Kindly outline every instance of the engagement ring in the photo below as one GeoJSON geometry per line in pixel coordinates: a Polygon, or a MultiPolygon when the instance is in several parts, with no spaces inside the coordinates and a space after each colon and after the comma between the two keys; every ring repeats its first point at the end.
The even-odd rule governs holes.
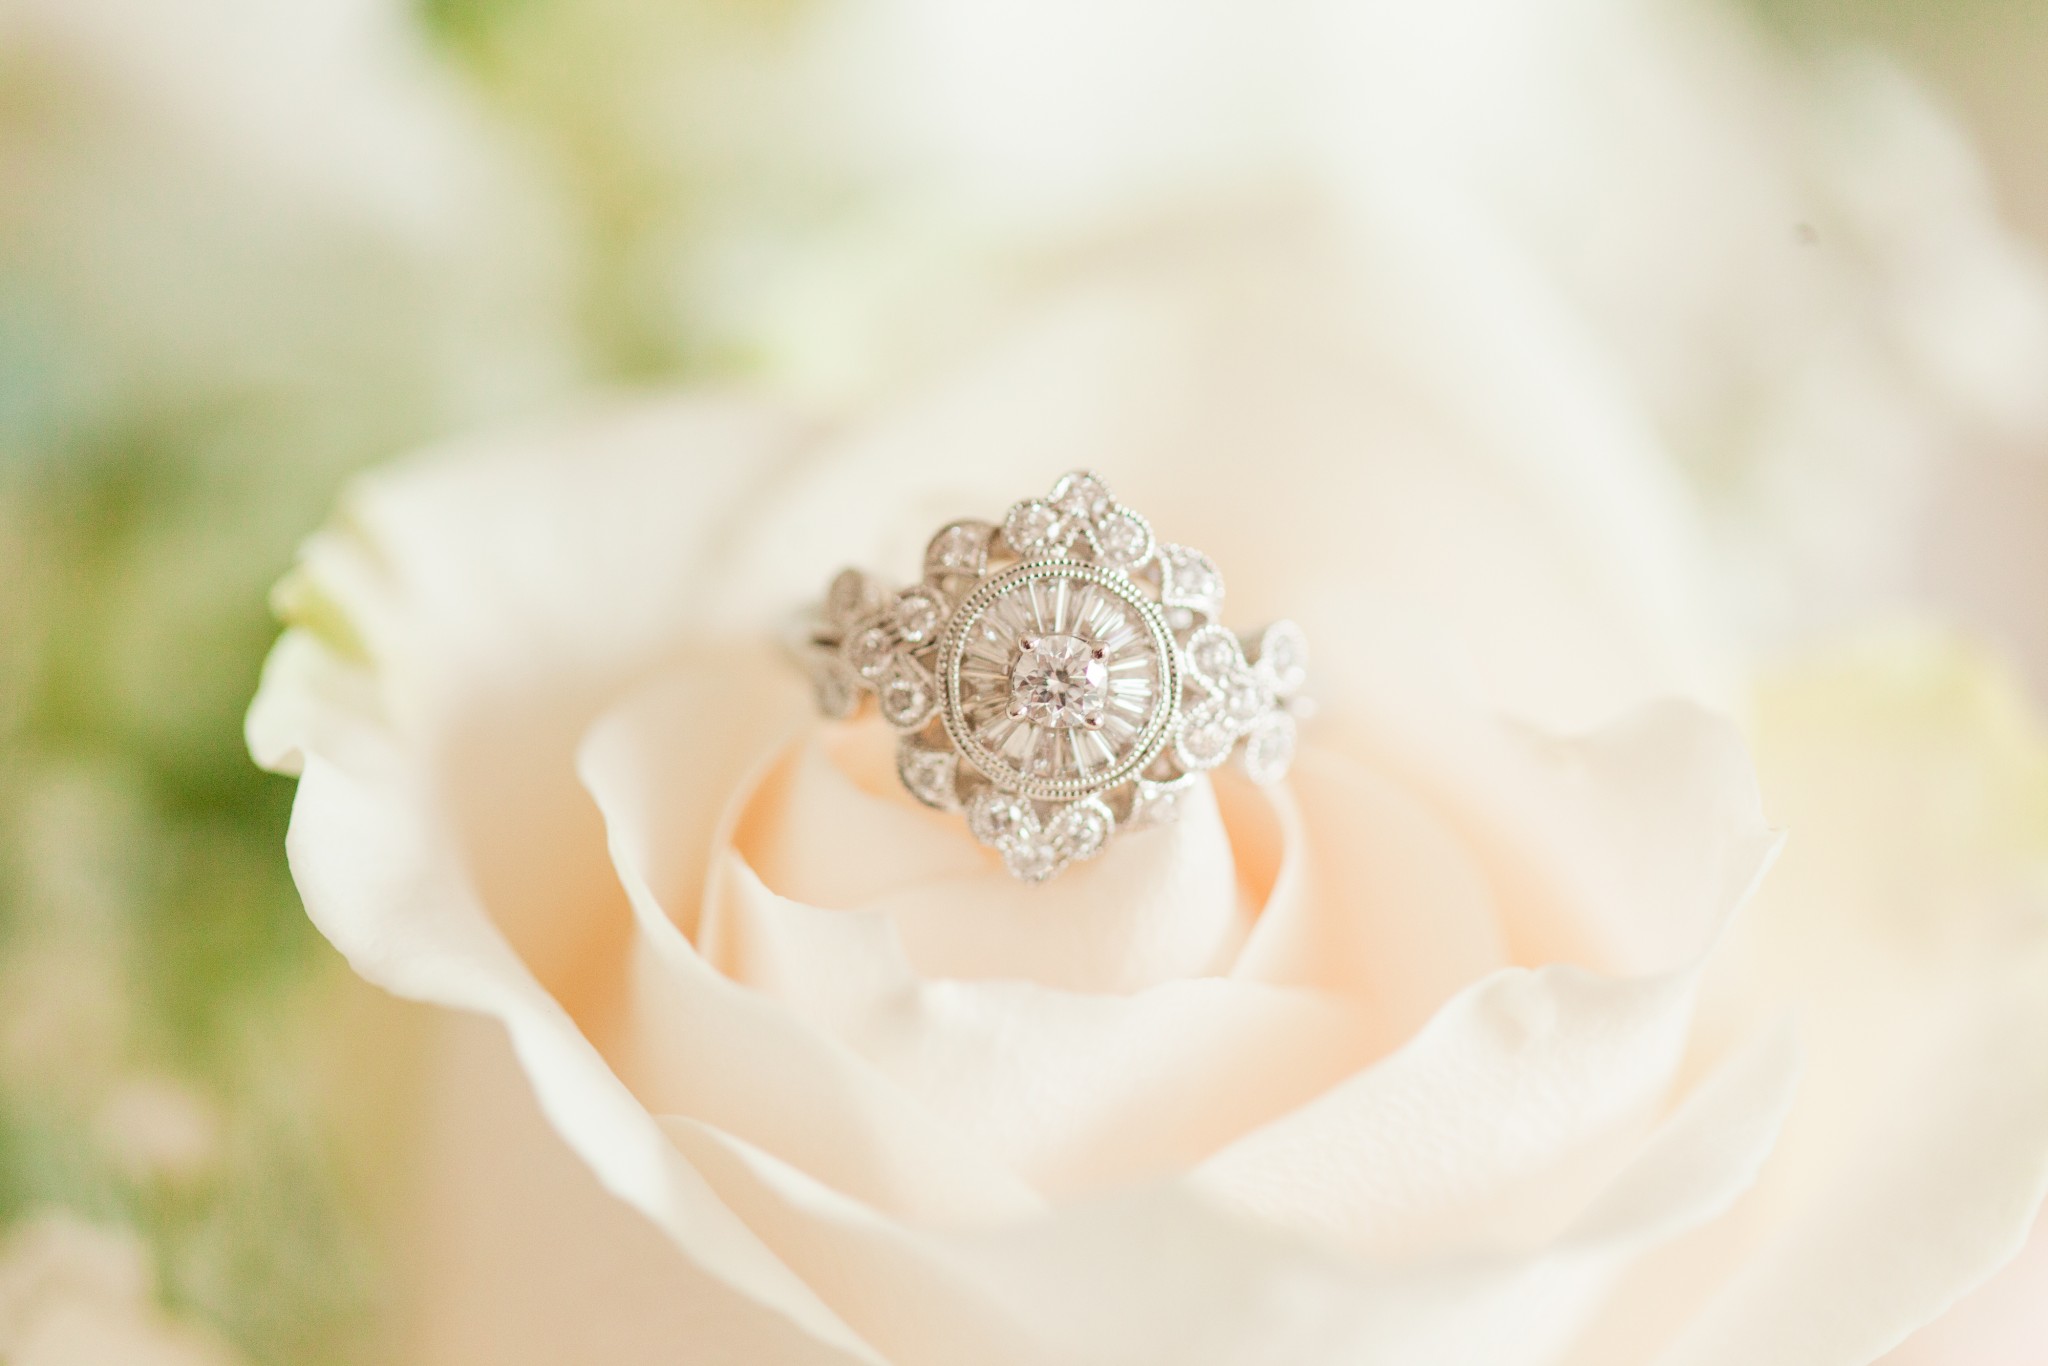
{"type": "Polygon", "coordinates": [[[797,646],[825,715],[850,720],[872,703],[898,734],[898,772],[908,791],[930,807],[965,813],[968,828],[1020,879],[1036,883],[1101,852],[1114,835],[1171,821],[1185,788],[1236,754],[1246,774],[1261,784],[1280,780],[1293,756],[1308,652],[1301,628],[1285,620],[1243,637],[1219,624],[1225,585],[1215,563],[1196,549],[1158,541],[1147,519],[1116,501],[1100,478],[1078,470],[1060,479],[1047,497],[1019,501],[998,524],[966,519],[944,526],[928,545],[921,582],[892,592],[858,569],[843,570],[804,624],[797,646]]]}

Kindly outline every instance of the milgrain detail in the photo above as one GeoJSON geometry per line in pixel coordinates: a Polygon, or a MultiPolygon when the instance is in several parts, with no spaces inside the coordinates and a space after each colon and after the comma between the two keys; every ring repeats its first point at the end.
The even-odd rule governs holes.
{"type": "Polygon", "coordinates": [[[956,609],[940,647],[944,726],[961,755],[1000,789],[1037,800],[1068,801],[1106,790],[1131,779],[1165,748],[1178,712],[1180,685],[1177,646],[1156,603],[1147,600],[1126,576],[1076,561],[1052,560],[1023,563],[983,583],[956,609]],[[1077,697],[1071,705],[1098,724],[1068,724],[1063,709],[1038,700],[1020,686],[1033,666],[1078,648],[1086,650],[1102,678],[1099,698],[1077,697]]]}

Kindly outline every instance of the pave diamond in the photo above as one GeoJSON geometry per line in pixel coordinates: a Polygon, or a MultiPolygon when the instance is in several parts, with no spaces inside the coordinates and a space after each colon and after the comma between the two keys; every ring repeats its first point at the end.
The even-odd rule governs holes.
{"type": "Polygon", "coordinates": [[[1032,500],[1016,504],[1005,517],[1004,538],[1017,553],[1027,555],[1055,552],[1062,547],[1066,539],[1065,528],[1058,510],[1043,502],[1032,500]]]}
{"type": "Polygon", "coordinates": [[[1185,629],[1198,623],[1214,621],[1220,614],[1225,590],[1221,574],[1209,557],[1197,550],[1183,545],[1162,545],[1159,549],[1162,570],[1163,600],[1177,629],[1185,629]]]}
{"type": "Polygon", "coordinates": [[[1219,599],[1224,595],[1221,574],[1205,554],[1188,547],[1175,545],[1167,548],[1167,565],[1172,578],[1171,591],[1174,596],[1195,599],[1219,599]]]}
{"type": "Polygon", "coordinates": [[[1293,718],[1284,712],[1267,715],[1248,732],[1242,762],[1246,773],[1257,783],[1268,785],[1278,782],[1285,774],[1295,754],[1297,738],[1297,728],[1293,718]]]}
{"type": "Polygon", "coordinates": [[[913,589],[899,595],[893,609],[893,618],[898,633],[906,643],[919,644],[929,639],[939,627],[943,613],[942,605],[929,589],[913,589]]]}
{"type": "Polygon", "coordinates": [[[1104,562],[1119,568],[1134,567],[1150,557],[1154,546],[1151,532],[1142,519],[1127,511],[1120,510],[1103,516],[1096,524],[1096,539],[1104,562]]]}
{"type": "Polygon", "coordinates": [[[894,641],[886,627],[879,624],[872,624],[857,629],[847,640],[843,650],[846,662],[866,678],[873,678],[881,674],[889,665],[894,649],[894,641]]]}
{"type": "Polygon", "coordinates": [[[942,810],[955,809],[959,804],[956,791],[957,757],[952,751],[926,748],[907,737],[898,748],[898,773],[908,791],[924,804],[942,810]]]}
{"type": "Polygon", "coordinates": [[[926,550],[926,569],[928,574],[941,577],[956,575],[980,575],[986,564],[989,544],[996,528],[988,523],[976,520],[965,520],[949,524],[933,537],[926,550]]]}
{"type": "Polygon", "coordinates": [[[968,826],[978,840],[999,850],[1009,873],[1021,880],[1035,883],[1047,880],[1073,862],[1092,858],[1101,852],[1116,827],[1114,815],[1098,798],[1086,798],[1055,809],[1043,820],[1029,800],[992,789],[983,789],[967,805],[968,826]]]}
{"type": "Polygon", "coordinates": [[[1189,650],[1190,662],[1197,671],[1209,678],[1219,681],[1242,669],[1242,648],[1224,631],[1213,628],[1204,632],[1193,641],[1189,650]]]}
{"type": "Polygon", "coordinates": [[[899,729],[909,729],[921,725],[931,716],[937,699],[924,671],[908,658],[899,656],[891,662],[877,685],[880,709],[885,720],[899,729]]]}
{"type": "MultiPolygon", "coordinates": [[[[1262,782],[1274,781],[1283,773],[1293,754],[1293,721],[1280,707],[1275,669],[1249,663],[1238,638],[1220,625],[1198,629],[1185,645],[1187,702],[1175,752],[1186,769],[1197,771],[1213,768],[1226,760],[1239,739],[1251,734],[1257,738],[1246,758],[1247,768],[1262,782]]],[[[1284,622],[1271,627],[1261,639],[1276,650],[1280,664],[1296,684],[1306,664],[1298,628],[1284,622]]]]}
{"type": "Polygon", "coordinates": [[[1055,502],[1058,508],[1068,516],[1080,522],[1092,521],[1107,514],[1113,502],[1105,485],[1095,476],[1082,472],[1076,472],[1061,479],[1055,487],[1055,502]]]}
{"type": "Polygon", "coordinates": [[[1035,835],[1037,831],[1036,819],[1027,800],[986,787],[976,795],[967,808],[970,831],[983,843],[998,846],[1035,835]]]}
{"type": "Polygon", "coordinates": [[[1289,697],[1306,683],[1308,658],[1306,637],[1299,626],[1292,622],[1283,620],[1275,623],[1264,632],[1259,649],[1258,668],[1278,694],[1289,697]]]}
{"type": "Polygon", "coordinates": [[[1185,766],[1196,771],[1217,767],[1227,759],[1236,737],[1228,725],[1213,717],[1193,716],[1179,738],[1178,753],[1185,766]]]}

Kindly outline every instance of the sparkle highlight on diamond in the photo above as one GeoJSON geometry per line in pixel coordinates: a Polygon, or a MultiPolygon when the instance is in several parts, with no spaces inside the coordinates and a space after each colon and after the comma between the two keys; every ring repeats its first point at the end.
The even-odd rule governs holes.
{"type": "Polygon", "coordinates": [[[1012,670],[1011,715],[1040,727],[1061,728],[1082,725],[1101,727],[1110,678],[1104,661],[1106,649],[1075,636],[1060,634],[1021,639],[1018,660],[1012,670]]]}

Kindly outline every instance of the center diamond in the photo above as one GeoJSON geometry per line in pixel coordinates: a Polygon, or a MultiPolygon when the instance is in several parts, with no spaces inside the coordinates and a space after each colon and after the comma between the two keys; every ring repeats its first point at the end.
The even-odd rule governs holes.
{"type": "Polygon", "coordinates": [[[1012,669],[1010,715],[1045,728],[1100,727],[1109,689],[1109,672],[1105,661],[1106,651],[1074,635],[1054,634],[1020,640],[1020,653],[1012,669]]]}

